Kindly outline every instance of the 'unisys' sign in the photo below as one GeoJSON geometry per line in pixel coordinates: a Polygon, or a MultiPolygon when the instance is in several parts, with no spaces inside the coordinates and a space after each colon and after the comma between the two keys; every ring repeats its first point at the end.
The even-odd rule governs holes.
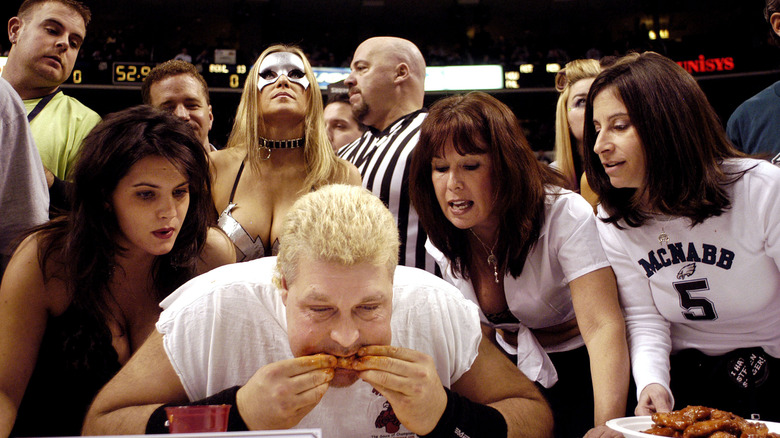
{"type": "Polygon", "coordinates": [[[679,61],[676,63],[690,73],[700,73],[720,71],[730,71],[735,69],[734,61],[732,57],[706,59],[704,55],[699,55],[698,59],[693,60],[679,61]]]}

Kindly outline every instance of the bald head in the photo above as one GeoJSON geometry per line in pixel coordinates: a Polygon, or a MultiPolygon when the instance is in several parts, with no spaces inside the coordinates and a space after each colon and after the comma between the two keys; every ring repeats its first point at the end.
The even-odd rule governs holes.
{"type": "Polygon", "coordinates": [[[352,72],[345,82],[350,88],[350,101],[354,113],[363,124],[382,130],[398,118],[422,108],[424,97],[425,61],[420,51],[414,43],[405,39],[394,37],[374,37],[368,39],[359,45],[355,52],[351,66],[352,72]]]}
{"type": "Polygon", "coordinates": [[[396,63],[406,63],[409,67],[411,75],[414,80],[420,87],[421,91],[424,89],[425,71],[426,65],[423,55],[415,44],[408,40],[396,37],[374,37],[366,40],[359,47],[364,46],[372,50],[382,53],[396,63]]]}

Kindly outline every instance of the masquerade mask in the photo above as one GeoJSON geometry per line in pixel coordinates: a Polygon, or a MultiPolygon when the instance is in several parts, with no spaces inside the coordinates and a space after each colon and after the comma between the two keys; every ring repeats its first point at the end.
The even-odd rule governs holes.
{"type": "Polygon", "coordinates": [[[309,87],[309,82],[305,75],[305,68],[303,62],[299,56],[293,53],[287,52],[275,52],[265,57],[259,66],[258,90],[262,90],[266,86],[275,83],[282,75],[286,76],[289,81],[299,84],[305,89],[309,87]]]}

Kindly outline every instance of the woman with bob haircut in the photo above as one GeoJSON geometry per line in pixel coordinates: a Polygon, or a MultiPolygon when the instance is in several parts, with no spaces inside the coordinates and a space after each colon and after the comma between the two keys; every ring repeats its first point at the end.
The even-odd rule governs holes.
{"type": "Polygon", "coordinates": [[[545,392],[555,415],[556,437],[584,436],[595,425],[600,427],[593,434],[610,433],[604,424],[608,419],[625,416],[629,371],[623,318],[619,306],[614,275],[598,241],[593,209],[582,197],[560,187],[564,182],[557,172],[537,161],[515,116],[507,106],[485,93],[473,92],[436,101],[422,125],[419,142],[413,154],[410,173],[410,196],[430,239],[425,248],[436,259],[445,279],[457,286],[463,295],[480,306],[482,323],[499,334],[489,333],[509,355],[517,355],[518,367],[531,379],[548,388],[545,392]]]}
{"type": "Polygon", "coordinates": [[[238,261],[245,261],[276,254],[278,250],[278,238],[285,214],[299,196],[326,184],[337,183],[361,184],[361,177],[355,166],[337,157],[330,144],[324,124],[322,98],[315,76],[303,52],[296,46],[275,45],[265,49],[248,74],[226,149],[209,154],[212,161],[213,203],[220,215],[218,223],[235,244],[238,261]]]}
{"type": "Polygon", "coordinates": [[[711,406],[747,417],[758,413],[761,419],[780,421],[780,406],[775,399],[780,390],[780,377],[768,369],[780,369],[780,177],[780,170],[767,162],[746,157],[732,147],[717,116],[693,77],[671,60],[654,52],[624,56],[595,79],[587,101],[585,141],[592,152],[586,158],[586,173],[601,201],[598,225],[603,246],[617,276],[628,335],[633,375],[638,388],[638,416],[693,405],[711,406]]]}
{"type": "Polygon", "coordinates": [[[0,436],[51,436],[79,435],[86,410],[98,390],[115,374],[152,331],[160,313],[159,302],[187,280],[214,267],[236,261],[230,240],[216,228],[210,229],[210,187],[207,158],[191,128],[175,117],[147,106],[139,106],[110,115],[85,138],[73,174],[72,211],[32,230],[21,242],[12,257],[0,285],[0,436]]]}
{"type": "Polygon", "coordinates": [[[555,87],[560,92],[556,108],[555,131],[555,144],[554,148],[555,160],[551,165],[560,171],[566,181],[565,187],[580,194],[594,206],[598,204],[598,200],[588,185],[587,179],[583,171],[584,146],[583,141],[584,117],[585,103],[590,85],[601,70],[599,61],[591,59],[578,59],[567,63],[565,67],[556,74],[555,87]]]}

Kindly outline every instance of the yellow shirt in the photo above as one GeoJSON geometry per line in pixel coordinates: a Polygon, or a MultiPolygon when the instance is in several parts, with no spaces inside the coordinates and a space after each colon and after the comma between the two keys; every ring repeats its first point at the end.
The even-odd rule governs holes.
{"type": "MultiPolygon", "coordinates": [[[[74,165],[83,140],[92,129],[101,121],[101,117],[95,112],[74,98],[58,92],[33,120],[30,125],[32,133],[40,154],[43,165],[57,177],[64,180],[68,178],[74,165]]],[[[23,100],[28,114],[33,110],[41,98],[23,100]]]]}

